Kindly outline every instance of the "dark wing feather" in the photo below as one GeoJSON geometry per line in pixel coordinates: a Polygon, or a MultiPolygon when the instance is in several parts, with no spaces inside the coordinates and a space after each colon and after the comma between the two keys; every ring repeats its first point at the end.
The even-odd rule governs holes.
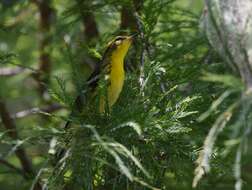
{"type": "MultiPolygon", "coordinates": [[[[83,89],[87,88],[87,91],[92,92],[95,90],[98,85],[98,83],[102,73],[102,71],[106,70],[106,67],[110,64],[110,60],[112,49],[113,51],[115,47],[116,48],[115,44],[111,43],[109,47],[107,47],[104,53],[101,61],[97,64],[96,65],[94,70],[87,80],[85,85],[83,88],[83,89]]],[[[76,111],[79,114],[85,105],[86,99],[86,92],[82,93],[79,95],[78,95],[74,103],[73,110],[71,114],[70,113],[70,117],[75,115],[76,111]]],[[[67,121],[67,122],[64,127],[66,130],[71,122],[72,121],[67,121]]]]}
{"type": "Polygon", "coordinates": [[[107,47],[103,55],[101,62],[98,63],[100,64],[97,64],[93,72],[87,80],[87,85],[93,90],[97,87],[99,79],[100,79],[101,72],[105,71],[106,73],[106,68],[110,63],[111,52],[116,48],[115,44],[112,43],[109,47],[107,47]]]}
{"type": "MultiPolygon", "coordinates": [[[[82,88],[84,89],[88,88],[86,92],[81,92],[81,94],[77,96],[76,100],[75,100],[72,113],[71,112],[70,117],[73,117],[76,113],[80,113],[83,108],[85,105],[87,93],[87,91],[94,91],[98,85],[99,80],[102,74],[102,72],[108,72],[107,69],[110,63],[110,59],[112,51],[116,48],[116,46],[112,41],[106,49],[104,53],[101,61],[97,64],[96,65],[94,70],[87,80],[85,86],[82,88]]],[[[58,161],[62,158],[66,151],[66,149],[62,148],[60,148],[57,152],[55,156],[56,156],[56,160],[58,161]]],[[[64,128],[65,130],[69,128],[71,123],[71,120],[68,120],[65,125],[64,128]]]]}

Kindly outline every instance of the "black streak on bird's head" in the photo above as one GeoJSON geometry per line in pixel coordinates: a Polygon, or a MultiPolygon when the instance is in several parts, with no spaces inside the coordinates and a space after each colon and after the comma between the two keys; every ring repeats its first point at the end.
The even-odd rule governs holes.
{"type": "Polygon", "coordinates": [[[133,39],[132,36],[117,36],[117,37],[113,39],[113,40],[109,42],[108,47],[109,48],[113,49],[118,48],[126,43],[130,43],[130,45],[133,39]]]}

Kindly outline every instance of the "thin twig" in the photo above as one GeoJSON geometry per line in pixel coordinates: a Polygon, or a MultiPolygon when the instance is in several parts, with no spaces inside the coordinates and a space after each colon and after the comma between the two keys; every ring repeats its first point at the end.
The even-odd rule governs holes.
{"type": "Polygon", "coordinates": [[[40,108],[38,107],[31,108],[26,110],[21,111],[14,114],[13,113],[11,117],[17,119],[21,118],[35,114],[38,114],[42,112],[51,113],[59,110],[63,108],[64,107],[58,104],[54,104],[46,106],[40,108]]]}

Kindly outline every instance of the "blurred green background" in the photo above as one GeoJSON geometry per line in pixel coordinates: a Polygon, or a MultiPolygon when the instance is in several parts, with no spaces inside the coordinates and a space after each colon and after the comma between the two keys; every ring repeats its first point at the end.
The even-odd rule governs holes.
{"type": "MultiPolygon", "coordinates": [[[[64,119],[70,112],[74,99],[105,49],[107,42],[117,35],[135,33],[139,29],[133,16],[132,0],[95,0],[91,1],[71,0],[0,0],[0,102],[5,106],[13,120],[17,136],[10,135],[12,130],[5,127],[2,119],[0,125],[0,189],[7,190],[17,189],[22,190],[30,189],[35,180],[38,172],[44,171],[39,177],[42,184],[59,183],[53,180],[52,167],[48,153],[50,140],[55,136],[61,136],[64,119]],[[27,158],[32,161],[32,171],[26,171],[16,152],[20,149],[24,150],[27,158]]],[[[204,34],[199,28],[199,23],[203,8],[203,1],[185,0],[142,0],[134,2],[139,13],[147,44],[149,44],[151,55],[145,57],[145,76],[148,80],[145,91],[145,97],[140,96],[138,83],[140,55],[144,45],[139,37],[127,57],[126,63],[127,77],[125,86],[118,103],[109,119],[91,117],[88,123],[98,125],[115,126],[130,121],[136,121],[142,128],[146,142],[142,143],[131,130],[114,133],[98,128],[101,134],[123,144],[135,155],[152,177],[147,179],[132,163],[125,158],[127,165],[135,175],[152,186],[162,189],[183,190],[192,189],[192,182],[194,175],[195,163],[204,140],[217,115],[224,110],[235,97],[230,96],[209,118],[202,122],[198,122],[197,118],[209,108],[211,102],[215,100],[226,90],[226,86],[201,80],[202,75],[207,72],[220,74],[232,72],[210,46],[204,34]]],[[[231,135],[231,129],[226,129],[220,136],[216,144],[211,162],[212,166],[211,171],[200,183],[196,189],[234,189],[235,180],[233,176],[234,148],[226,155],[226,146],[231,135]]],[[[251,160],[252,156],[249,145],[248,150],[243,159],[242,168],[243,189],[251,190],[252,186],[251,160]]],[[[149,189],[146,185],[133,181],[129,181],[124,175],[120,176],[107,187],[111,189],[149,189]]],[[[97,183],[95,189],[101,189],[98,184],[103,184],[107,177],[103,170],[103,166],[98,166],[94,169],[97,183]]],[[[106,157],[104,152],[98,147],[95,151],[99,157],[117,167],[114,160],[106,157]]],[[[84,162],[77,158],[69,162],[84,162]]],[[[84,176],[80,173],[79,178],[84,180],[84,176]]],[[[49,189],[57,189],[53,184],[49,189]]]]}

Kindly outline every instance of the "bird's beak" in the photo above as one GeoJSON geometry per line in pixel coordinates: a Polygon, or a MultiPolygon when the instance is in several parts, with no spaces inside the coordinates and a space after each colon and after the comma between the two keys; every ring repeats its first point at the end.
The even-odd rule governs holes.
{"type": "Polygon", "coordinates": [[[138,34],[136,33],[134,34],[129,36],[129,39],[132,41],[135,39],[138,34]]]}
{"type": "Polygon", "coordinates": [[[131,36],[130,36],[126,39],[131,43],[133,41],[133,37],[131,36]]]}

